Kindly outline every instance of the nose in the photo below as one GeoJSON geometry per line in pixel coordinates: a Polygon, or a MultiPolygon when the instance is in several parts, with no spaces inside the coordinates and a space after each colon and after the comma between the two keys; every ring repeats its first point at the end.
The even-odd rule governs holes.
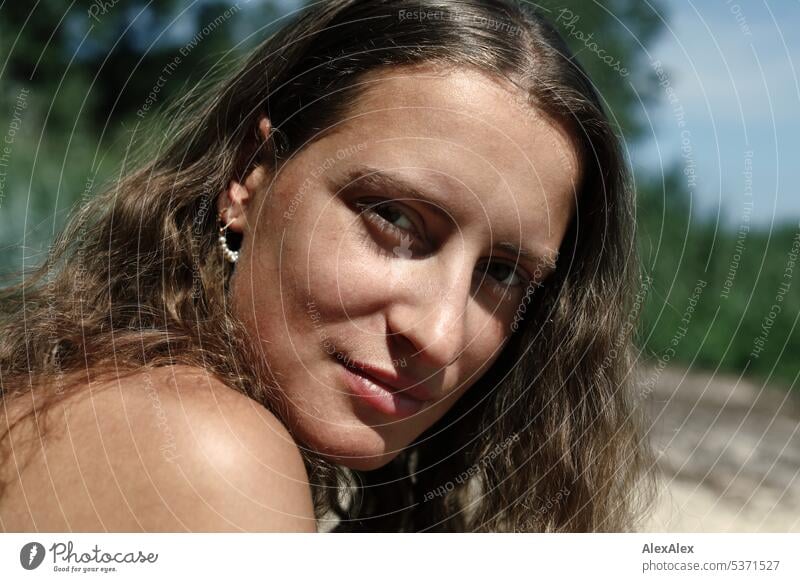
{"type": "Polygon", "coordinates": [[[420,261],[406,272],[400,281],[395,282],[387,313],[388,331],[395,342],[405,342],[411,345],[403,348],[413,350],[409,355],[419,362],[441,370],[456,361],[466,347],[467,331],[467,314],[471,292],[473,270],[463,261],[446,261],[439,257],[420,261]]]}

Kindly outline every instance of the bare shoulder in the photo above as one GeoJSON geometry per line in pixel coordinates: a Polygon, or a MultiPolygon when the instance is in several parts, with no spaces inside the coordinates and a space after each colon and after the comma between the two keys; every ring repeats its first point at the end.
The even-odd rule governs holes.
{"type": "Polygon", "coordinates": [[[0,502],[0,522],[5,530],[140,531],[316,531],[311,494],[300,451],[283,424],[263,406],[232,389],[204,370],[182,366],[144,370],[93,386],[53,410],[52,436],[42,440],[27,462],[12,454],[10,478],[0,502]]]}

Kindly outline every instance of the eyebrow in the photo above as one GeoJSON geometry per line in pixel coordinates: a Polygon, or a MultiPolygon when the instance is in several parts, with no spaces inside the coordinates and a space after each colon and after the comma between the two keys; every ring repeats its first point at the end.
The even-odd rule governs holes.
{"type": "MultiPolygon", "coordinates": [[[[451,217],[437,204],[446,208],[444,200],[430,192],[425,191],[403,178],[370,166],[356,166],[349,169],[345,174],[343,185],[338,188],[338,193],[346,193],[356,190],[365,190],[375,193],[391,191],[403,198],[411,199],[426,203],[436,202],[432,206],[435,211],[449,222],[451,217]]],[[[517,256],[521,259],[541,268],[541,274],[546,275],[555,269],[559,252],[546,250],[540,253],[527,248],[523,248],[510,241],[501,241],[494,244],[495,249],[502,249],[517,256]]],[[[532,271],[531,276],[537,279],[537,274],[532,271]]]]}

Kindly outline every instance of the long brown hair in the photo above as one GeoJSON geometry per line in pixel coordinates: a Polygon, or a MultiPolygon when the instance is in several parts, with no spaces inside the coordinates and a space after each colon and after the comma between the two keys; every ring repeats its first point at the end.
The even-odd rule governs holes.
{"type": "Polygon", "coordinates": [[[338,531],[624,531],[632,529],[651,499],[651,462],[633,392],[635,381],[632,342],[638,310],[633,299],[640,275],[634,242],[633,193],[619,143],[593,85],[552,26],[536,11],[502,0],[332,0],[320,2],[255,48],[235,71],[212,86],[197,87],[168,112],[172,119],[169,141],[100,194],[83,202],[53,245],[46,261],[21,283],[4,289],[0,298],[0,384],[4,401],[33,388],[53,396],[69,374],[84,370],[83,382],[112,362],[117,370],[184,363],[201,367],[281,415],[270,376],[250,347],[244,327],[229,312],[225,296],[231,270],[217,248],[215,199],[233,177],[242,177],[258,162],[274,171],[343,116],[361,91],[359,76],[379,68],[429,63],[474,68],[511,81],[528,96],[530,106],[567,130],[581,158],[582,173],[576,214],[562,245],[558,270],[520,306],[518,328],[494,366],[441,419],[387,465],[366,473],[332,465],[312,451],[303,451],[319,517],[338,531]],[[257,119],[265,112],[275,129],[267,143],[255,141],[257,119]]]}

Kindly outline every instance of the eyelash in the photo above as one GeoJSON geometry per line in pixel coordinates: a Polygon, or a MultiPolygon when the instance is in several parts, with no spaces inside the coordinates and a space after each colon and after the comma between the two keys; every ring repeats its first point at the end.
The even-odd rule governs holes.
{"type": "Polygon", "coordinates": [[[410,233],[415,236],[417,236],[415,232],[408,229],[398,227],[383,217],[374,210],[376,208],[396,208],[395,204],[391,204],[381,201],[373,203],[366,203],[359,201],[355,205],[363,210],[364,216],[379,228],[382,232],[388,230],[398,236],[410,233]]]}
{"type": "MultiPolygon", "coordinates": [[[[415,231],[399,227],[390,222],[373,209],[378,208],[389,208],[398,209],[397,205],[384,200],[380,200],[376,202],[370,203],[359,201],[354,204],[363,211],[363,215],[375,225],[379,229],[383,232],[388,231],[398,238],[404,235],[409,235],[414,236],[415,240],[419,238],[415,231]]],[[[527,279],[517,270],[513,273],[519,277],[521,282],[514,285],[508,285],[498,282],[496,278],[492,277],[495,289],[501,292],[510,288],[523,287],[527,285],[527,279]]],[[[380,254],[386,258],[392,257],[382,246],[378,244],[370,237],[365,237],[380,254]]],[[[513,269],[513,265],[501,261],[499,264],[508,268],[513,269]]]]}

